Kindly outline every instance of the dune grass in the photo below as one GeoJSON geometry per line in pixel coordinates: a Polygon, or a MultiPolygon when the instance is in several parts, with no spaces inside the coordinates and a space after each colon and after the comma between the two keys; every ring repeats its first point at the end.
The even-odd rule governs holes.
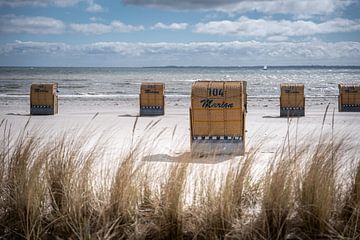
{"type": "Polygon", "coordinates": [[[360,164],[358,160],[353,171],[350,176],[350,183],[345,194],[343,204],[339,206],[343,208],[340,214],[341,223],[340,224],[339,231],[344,235],[351,239],[356,239],[360,238],[360,164]]]}
{"type": "Polygon", "coordinates": [[[96,163],[104,161],[104,149],[98,144],[89,149],[85,137],[64,137],[49,141],[36,135],[29,135],[26,126],[16,139],[12,139],[9,127],[2,121],[0,125],[2,131],[0,157],[0,238],[9,239],[280,239],[360,239],[360,165],[357,156],[347,156],[345,140],[324,134],[317,143],[310,145],[305,141],[292,145],[288,141],[266,164],[267,171],[254,177],[254,166],[261,161],[257,148],[250,149],[248,153],[237,161],[232,161],[225,174],[219,175],[212,172],[193,174],[194,165],[186,156],[178,162],[171,164],[166,168],[155,171],[147,164],[142,162],[143,153],[138,143],[123,157],[119,157],[117,166],[113,173],[95,171],[96,163]],[[344,156],[352,161],[355,166],[345,182],[339,177],[345,164],[344,156]],[[191,195],[188,190],[187,185],[193,185],[191,195]]]}

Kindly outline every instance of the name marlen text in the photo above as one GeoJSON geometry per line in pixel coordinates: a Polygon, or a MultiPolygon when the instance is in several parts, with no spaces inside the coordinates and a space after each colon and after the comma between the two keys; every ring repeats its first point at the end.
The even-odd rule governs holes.
{"type": "Polygon", "coordinates": [[[226,102],[220,103],[214,103],[214,100],[210,99],[204,99],[199,102],[202,104],[202,108],[233,108],[233,103],[224,103],[226,102]]]}

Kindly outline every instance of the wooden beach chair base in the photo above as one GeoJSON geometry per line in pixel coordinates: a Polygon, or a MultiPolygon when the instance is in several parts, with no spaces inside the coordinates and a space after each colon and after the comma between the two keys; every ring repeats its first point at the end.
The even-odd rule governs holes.
{"type": "Polygon", "coordinates": [[[342,112],[360,112],[360,104],[355,104],[353,105],[341,105],[341,107],[339,111],[342,112]]]}
{"type": "Polygon", "coordinates": [[[54,108],[50,107],[51,106],[36,105],[32,105],[30,108],[30,114],[33,115],[54,115],[55,113],[54,108]]]}
{"type": "Polygon", "coordinates": [[[155,106],[150,106],[148,107],[141,107],[140,110],[140,116],[155,116],[164,115],[164,109],[163,107],[155,106]]]}
{"type": "Polygon", "coordinates": [[[298,117],[305,116],[305,109],[303,108],[280,108],[280,117],[298,117]]]}
{"type": "Polygon", "coordinates": [[[191,142],[191,153],[193,156],[216,155],[240,155],[240,156],[244,155],[245,149],[245,145],[243,139],[240,137],[220,137],[217,136],[213,137],[192,137],[191,142]]]}

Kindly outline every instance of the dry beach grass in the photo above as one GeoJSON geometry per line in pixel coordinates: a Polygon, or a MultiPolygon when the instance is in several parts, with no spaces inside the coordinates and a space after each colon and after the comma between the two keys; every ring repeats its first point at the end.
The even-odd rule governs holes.
{"type": "Polygon", "coordinates": [[[6,239],[360,239],[360,166],[358,156],[348,156],[349,147],[342,137],[337,138],[330,134],[323,133],[318,141],[298,141],[292,145],[290,140],[284,143],[282,148],[275,152],[264,173],[254,175],[254,164],[259,161],[258,147],[250,148],[246,155],[239,161],[232,162],[225,174],[220,177],[212,172],[195,174],[192,178],[194,165],[186,155],[177,162],[169,164],[166,170],[154,171],[148,164],[141,161],[144,154],[140,144],[135,144],[125,156],[117,158],[118,166],[113,172],[108,169],[95,170],[96,163],[104,160],[104,149],[96,142],[90,149],[86,137],[75,137],[67,136],[49,141],[36,134],[29,135],[26,126],[15,140],[6,121],[1,121],[0,178],[0,237],[6,239]],[[191,194],[186,187],[189,182],[192,187],[191,194]],[[348,165],[352,166],[348,172],[348,165]]]}

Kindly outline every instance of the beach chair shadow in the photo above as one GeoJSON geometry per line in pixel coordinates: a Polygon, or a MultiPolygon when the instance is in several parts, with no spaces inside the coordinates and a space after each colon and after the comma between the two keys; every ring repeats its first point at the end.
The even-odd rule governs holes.
{"type": "Polygon", "coordinates": [[[268,115],[264,116],[261,117],[263,118],[282,118],[280,116],[276,115],[275,116],[273,115],[274,116],[268,115]]]}
{"type": "Polygon", "coordinates": [[[144,118],[151,118],[162,117],[162,115],[151,115],[141,116],[138,114],[120,114],[122,115],[118,115],[118,117],[122,117],[137,118],[137,117],[144,118]]]}
{"type": "Polygon", "coordinates": [[[133,117],[134,118],[139,117],[139,114],[132,114],[134,115],[130,114],[120,114],[122,115],[118,115],[118,117],[133,117]]]}
{"type": "Polygon", "coordinates": [[[163,162],[182,163],[189,163],[210,164],[215,164],[230,160],[239,156],[231,155],[221,155],[199,156],[193,156],[190,152],[186,152],[178,156],[171,156],[167,154],[157,154],[146,156],[142,159],[142,161],[155,162],[163,162]]]}
{"type": "Polygon", "coordinates": [[[7,113],[4,115],[13,116],[32,116],[30,114],[18,113],[7,113]]]}

